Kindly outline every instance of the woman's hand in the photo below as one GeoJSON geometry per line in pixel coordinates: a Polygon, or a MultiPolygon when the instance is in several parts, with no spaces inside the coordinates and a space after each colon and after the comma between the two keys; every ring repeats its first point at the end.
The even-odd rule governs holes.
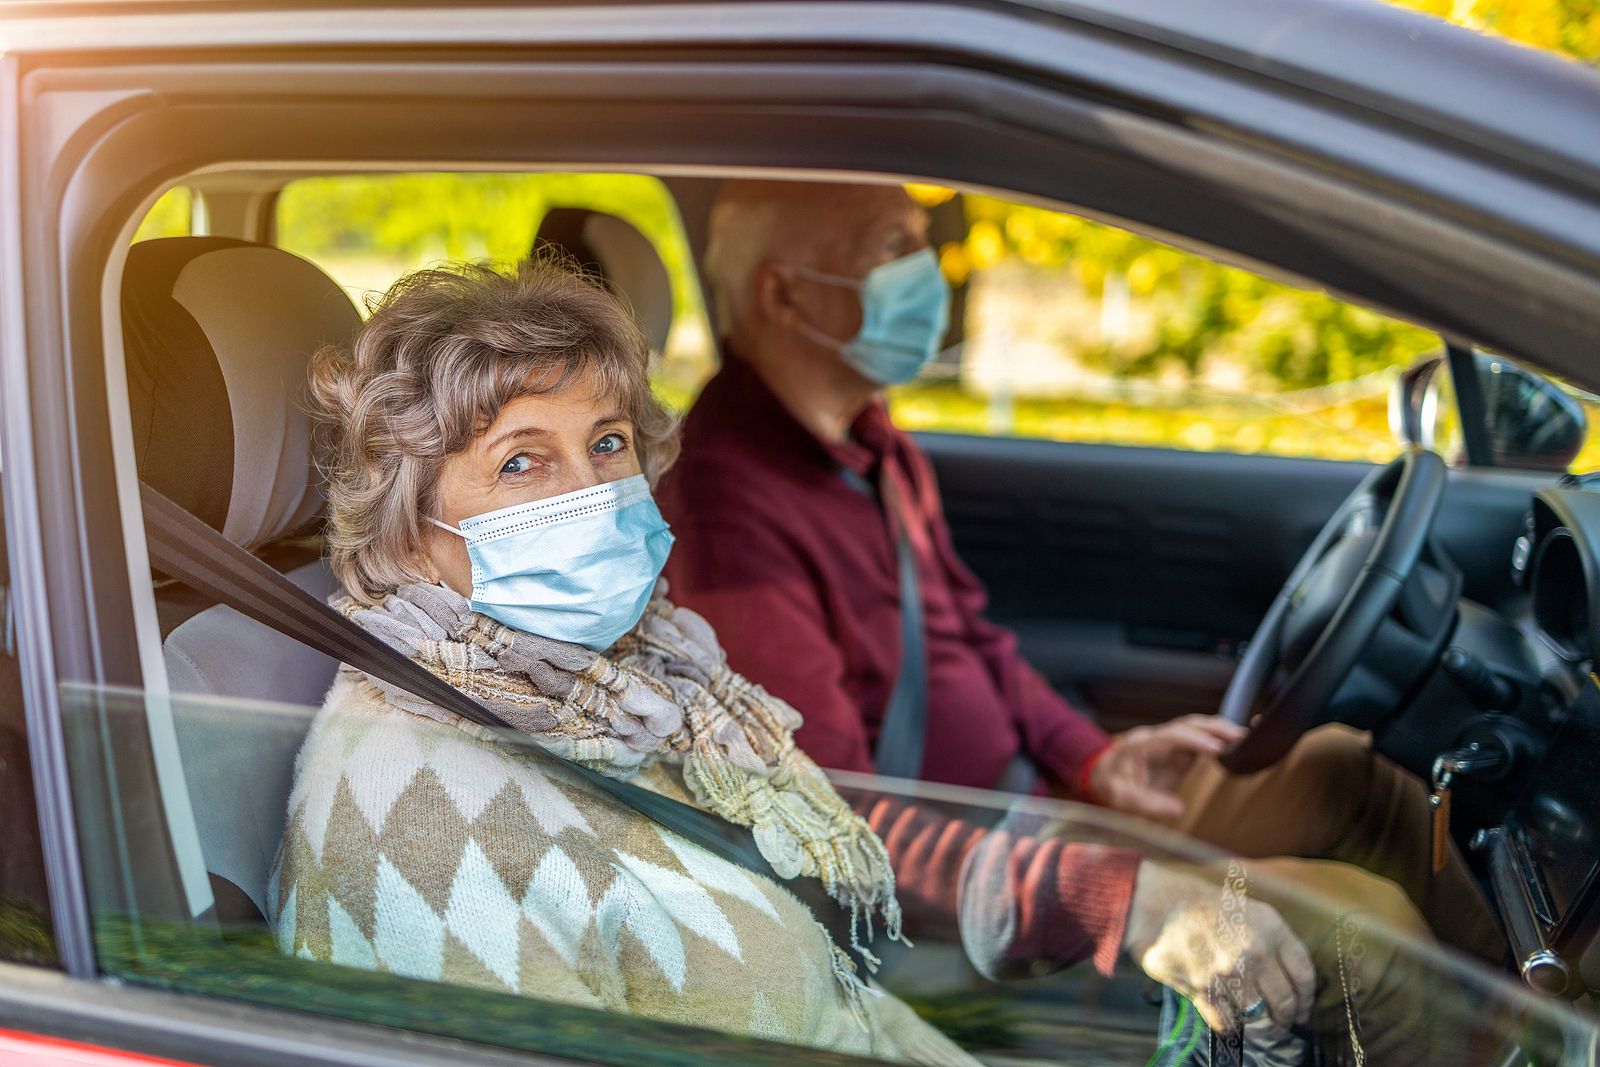
{"type": "Polygon", "coordinates": [[[1093,764],[1086,785],[1089,799],[1105,807],[1163,822],[1177,820],[1186,809],[1175,790],[1199,755],[1218,756],[1244,737],[1247,729],[1214,715],[1197,713],[1157,725],[1134,728],[1113,737],[1109,748],[1093,764]]]}
{"type": "Polygon", "coordinates": [[[1224,889],[1198,877],[1145,862],[1140,865],[1123,947],[1150,977],[1190,999],[1214,1033],[1228,1033],[1244,1021],[1239,1016],[1261,1000],[1274,1023],[1285,1028],[1308,1020],[1315,995],[1315,971],[1307,949],[1270,905],[1241,898],[1236,902],[1243,915],[1237,918],[1224,909],[1224,889]]]}

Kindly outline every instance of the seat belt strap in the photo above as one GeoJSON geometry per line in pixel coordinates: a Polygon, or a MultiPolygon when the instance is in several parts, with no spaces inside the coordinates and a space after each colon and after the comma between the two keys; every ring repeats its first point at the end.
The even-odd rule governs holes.
{"type": "MultiPolygon", "coordinates": [[[[880,476],[879,501],[895,530],[901,633],[901,659],[894,686],[880,725],[873,761],[879,775],[910,779],[921,778],[926,742],[926,683],[927,663],[923,606],[915,552],[901,499],[888,477],[880,476]]],[[[865,489],[865,481],[857,479],[865,489]]]]}
{"type": "Polygon", "coordinates": [[[1040,777],[1037,766],[1030,756],[1024,751],[1020,751],[1008,761],[992,790],[998,792],[1022,795],[1030,795],[1037,786],[1040,777]]]}
{"type": "MultiPolygon", "coordinates": [[[[900,667],[880,728],[874,755],[874,768],[879,775],[912,779],[921,778],[926,744],[927,679],[926,631],[916,558],[899,498],[885,481],[883,492],[875,494],[866,479],[847,469],[843,472],[846,483],[864,495],[878,499],[895,527],[899,586],[902,650],[900,667]]],[[[1024,750],[1011,758],[992,789],[1021,796],[1032,793],[1041,777],[1037,765],[1024,750]]]]}
{"type": "Polygon", "coordinates": [[[148,485],[140,483],[150,561],[157,569],[272,629],[349,666],[394,685],[477,724],[493,728],[504,743],[518,744],[538,757],[556,763],[589,786],[726,861],[784,886],[798,897],[862,968],[862,961],[852,948],[849,915],[814,878],[781,879],[761,854],[750,831],[697,808],[549,753],[486,707],[364,630],[148,485]]]}

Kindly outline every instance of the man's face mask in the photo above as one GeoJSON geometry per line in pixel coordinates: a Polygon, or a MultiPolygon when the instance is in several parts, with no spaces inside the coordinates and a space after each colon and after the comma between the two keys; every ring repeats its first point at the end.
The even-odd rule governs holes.
{"type": "Polygon", "coordinates": [[[646,477],[636,476],[462,520],[459,529],[430,518],[431,523],[466,539],[472,570],[471,608],[519,631],[603,651],[638,624],[675,540],[653,500],[646,477]]]}
{"type": "Polygon", "coordinates": [[[861,297],[862,325],[855,337],[842,342],[801,321],[798,328],[805,336],[836,351],[863,376],[881,386],[908,383],[934,357],[949,324],[950,293],[932,249],[925,248],[872,269],[863,279],[857,280],[790,264],[795,273],[814,281],[856,290],[861,297]]]}

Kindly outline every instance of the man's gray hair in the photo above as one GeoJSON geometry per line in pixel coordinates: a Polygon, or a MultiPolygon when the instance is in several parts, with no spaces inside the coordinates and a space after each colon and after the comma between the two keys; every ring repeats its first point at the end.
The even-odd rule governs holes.
{"type": "Polygon", "coordinates": [[[614,397],[634,426],[634,447],[652,484],[677,456],[676,426],[650,392],[648,344],[625,304],[601,284],[564,261],[547,256],[529,259],[507,273],[483,263],[418,271],[400,280],[378,301],[347,352],[327,346],[311,362],[310,389],[317,429],[318,460],[327,482],[329,565],[350,595],[365,603],[375,603],[405,583],[428,580],[422,572],[425,518],[435,510],[437,482],[448,458],[466,449],[491,424],[505,404],[524,396],[560,392],[589,372],[601,396],[614,397]]]}
{"type": "Polygon", "coordinates": [[[727,334],[746,310],[744,304],[749,297],[751,280],[757,268],[768,258],[780,234],[784,207],[776,197],[741,196],[734,190],[725,190],[712,207],[708,224],[708,244],[702,260],[703,271],[712,303],[713,319],[719,334],[727,334]]]}

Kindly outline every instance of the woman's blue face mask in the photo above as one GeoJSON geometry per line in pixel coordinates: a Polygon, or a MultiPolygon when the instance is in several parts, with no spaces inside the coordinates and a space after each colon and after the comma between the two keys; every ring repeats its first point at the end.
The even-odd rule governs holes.
{"type": "Polygon", "coordinates": [[[654,501],[646,478],[641,474],[555,497],[509,507],[463,520],[458,528],[430,518],[430,522],[465,539],[472,567],[471,608],[519,631],[604,651],[639,623],[675,540],[654,501]]]}
{"type": "Polygon", "coordinates": [[[924,248],[872,269],[863,279],[857,280],[790,264],[797,274],[814,281],[852,289],[861,294],[862,324],[857,334],[848,341],[840,341],[803,322],[798,325],[802,334],[840,353],[847,363],[869,380],[884,386],[910,382],[937,353],[939,344],[948,328],[951,296],[932,249],[924,248]]]}

